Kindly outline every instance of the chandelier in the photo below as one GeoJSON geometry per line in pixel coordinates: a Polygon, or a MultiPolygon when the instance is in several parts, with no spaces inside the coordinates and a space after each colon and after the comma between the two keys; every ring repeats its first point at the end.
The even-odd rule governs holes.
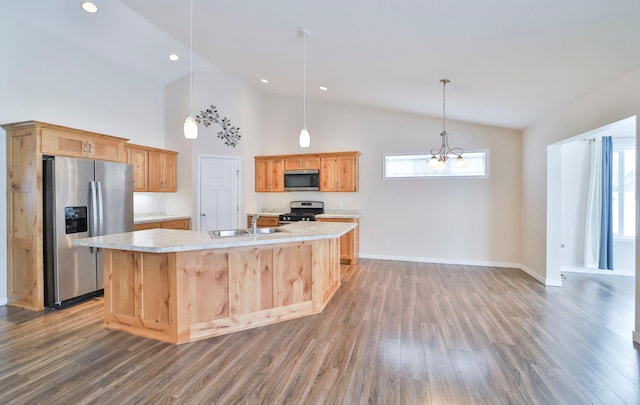
{"type": "Polygon", "coordinates": [[[432,148],[430,152],[432,156],[429,160],[428,165],[429,168],[440,169],[444,169],[446,166],[446,161],[453,156],[457,156],[453,165],[455,168],[465,167],[466,163],[462,156],[463,152],[463,148],[450,148],[448,141],[448,134],[446,130],[445,86],[451,81],[447,79],[441,79],[443,90],[443,130],[441,133],[441,146],[438,148],[432,148]]]}

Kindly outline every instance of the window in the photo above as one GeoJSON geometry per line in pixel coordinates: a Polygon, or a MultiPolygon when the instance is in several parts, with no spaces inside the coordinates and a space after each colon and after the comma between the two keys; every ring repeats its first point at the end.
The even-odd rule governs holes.
{"type": "Polygon", "coordinates": [[[447,160],[445,169],[434,169],[428,167],[428,161],[432,157],[430,154],[384,155],[384,179],[422,178],[435,177],[487,177],[488,150],[478,152],[464,152],[463,157],[468,166],[461,168],[456,168],[452,166],[455,161],[455,156],[447,160]]]}
{"type": "Polygon", "coordinates": [[[634,142],[619,142],[614,139],[612,162],[612,225],[614,237],[625,238],[635,238],[636,217],[635,215],[636,205],[635,199],[636,165],[636,150],[634,142]]]}

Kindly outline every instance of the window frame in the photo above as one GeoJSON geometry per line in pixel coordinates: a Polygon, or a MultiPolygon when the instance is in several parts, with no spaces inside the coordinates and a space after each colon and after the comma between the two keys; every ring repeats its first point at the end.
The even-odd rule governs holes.
{"type": "MultiPolygon", "coordinates": [[[[618,153],[618,164],[616,168],[612,166],[612,170],[617,171],[618,175],[618,200],[617,204],[618,210],[618,232],[613,234],[614,241],[632,241],[636,239],[637,235],[637,230],[634,223],[633,229],[634,235],[632,236],[624,234],[624,210],[625,212],[624,195],[625,190],[624,183],[624,150],[634,150],[636,162],[637,160],[637,152],[635,139],[628,139],[614,138],[612,152],[614,153],[618,153]]],[[[637,204],[636,187],[633,187],[635,206],[637,204]]],[[[636,182],[637,180],[637,169],[636,171],[636,182]]],[[[635,207],[634,205],[634,212],[637,212],[635,207]]]]}
{"type": "MultiPolygon", "coordinates": [[[[433,175],[429,174],[412,176],[387,176],[387,157],[416,156],[425,157],[425,165],[427,165],[429,159],[433,156],[429,153],[383,153],[382,160],[382,176],[383,180],[395,181],[396,180],[427,180],[436,179],[440,180],[445,179],[488,179],[490,176],[490,151],[487,149],[466,150],[462,155],[464,159],[465,154],[472,154],[480,153],[484,154],[484,174],[478,175],[463,174],[459,175],[454,173],[438,175],[433,175]]],[[[448,159],[448,162],[452,162],[455,160],[455,156],[448,159]]]]}

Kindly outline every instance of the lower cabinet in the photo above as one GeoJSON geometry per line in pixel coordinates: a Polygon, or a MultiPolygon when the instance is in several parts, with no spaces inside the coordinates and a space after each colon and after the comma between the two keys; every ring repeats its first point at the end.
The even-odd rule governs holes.
{"type": "MultiPolygon", "coordinates": [[[[279,225],[279,220],[278,216],[259,216],[257,222],[257,227],[262,227],[260,228],[269,227],[278,227],[279,225]]],[[[251,228],[252,224],[253,215],[248,215],[247,218],[247,228],[251,228]]]]}
{"type": "Polygon", "coordinates": [[[168,220],[165,221],[149,222],[134,224],[134,231],[149,229],[163,228],[164,229],[171,229],[190,230],[190,219],[186,219],[168,220]]]}
{"type": "Polygon", "coordinates": [[[322,222],[338,222],[357,223],[358,226],[341,237],[339,242],[340,252],[340,262],[343,264],[347,264],[351,265],[356,264],[359,258],[359,218],[316,218],[317,221],[322,222]]]}

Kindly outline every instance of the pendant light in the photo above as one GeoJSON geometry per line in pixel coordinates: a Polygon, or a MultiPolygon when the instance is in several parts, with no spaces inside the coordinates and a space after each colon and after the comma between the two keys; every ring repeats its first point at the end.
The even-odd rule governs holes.
{"type": "Polygon", "coordinates": [[[310,37],[310,32],[305,29],[300,29],[299,32],[303,37],[303,127],[300,132],[298,141],[301,148],[308,148],[310,145],[310,135],[306,123],[306,40],[309,35],[310,37]]]}
{"type": "Polygon", "coordinates": [[[190,3],[190,80],[189,99],[190,97],[189,106],[189,114],[186,118],[183,125],[184,135],[185,139],[197,139],[198,135],[198,129],[197,122],[194,117],[192,113],[193,89],[193,1],[195,0],[191,0],[190,3]]]}
{"type": "Polygon", "coordinates": [[[438,148],[432,148],[431,151],[432,157],[428,163],[428,168],[443,169],[446,167],[446,161],[453,155],[457,156],[454,164],[454,168],[466,167],[466,163],[462,157],[463,152],[463,148],[451,148],[448,143],[448,134],[446,130],[446,109],[445,88],[446,84],[450,83],[450,80],[446,79],[441,79],[443,90],[443,130],[441,133],[441,146],[438,148]]]}

